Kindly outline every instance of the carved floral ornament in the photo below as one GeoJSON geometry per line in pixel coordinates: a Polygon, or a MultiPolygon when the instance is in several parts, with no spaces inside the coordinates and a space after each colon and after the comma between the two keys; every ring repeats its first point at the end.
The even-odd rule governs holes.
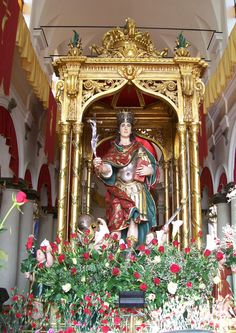
{"type": "Polygon", "coordinates": [[[148,57],[161,58],[166,56],[169,50],[166,48],[161,51],[157,50],[154,45],[150,38],[150,34],[147,32],[142,32],[137,30],[135,21],[127,17],[125,27],[122,29],[118,27],[114,28],[106,33],[105,34],[102,41],[102,46],[92,45],[90,48],[91,52],[101,57],[118,58],[146,58],[148,57]]]}

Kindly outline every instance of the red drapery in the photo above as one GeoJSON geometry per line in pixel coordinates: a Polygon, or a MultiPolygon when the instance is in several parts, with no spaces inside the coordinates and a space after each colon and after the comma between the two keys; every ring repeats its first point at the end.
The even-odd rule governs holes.
{"type": "Polygon", "coordinates": [[[223,187],[227,185],[227,177],[225,173],[222,173],[219,180],[218,190],[216,191],[220,192],[222,192],[220,191],[224,188],[223,187]]]}
{"type": "Polygon", "coordinates": [[[206,166],[202,171],[200,179],[201,189],[201,194],[203,191],[205,186],[208,190],[208,196],[209,198],[213,196],[213,184],[211,175],[210,171],[206,166]]]}
{"type": "Polygon", "coordinates": [[[51,90],[49,92],[49,106],[47,112],[47,124],[46,129],[45,146],[44,150],[46,155],[47,155],[49,164],[54,162],[54,155],[56,139],[56,130],[57,110],[57,104],[51,90]]]}
{"type": "Polygon", "coordinates": [[[48,201],[48,207],[52,207],[52,203],[51,186],[51,179],[49,170],[47,165],[45,164],[43,164],[40,170],[40,172],[38,180],[38,183],[37,190],[39,194],[43,185],[46,185],[47,189],[48,201]]]}
{"type": "Polygon", "coordinates": [[[206,128],[205,117],[206,117],[203,111],[203,104],[201,103],[199,107],[199,111],[200,129],[198,138],[199,148],[199,162],[201,166],[203,166],[204,160],[207,157],[208,153],[208,148],[207,139],[206,128]]]}
{"type": "Polygon", "coordinates": [[[19,7],[18,0],[11,0],[9,1],[0,1],[0,50],[0,87],[3,82],[3,87],[5,95],[9,95],[10,84],[12,68],[13,57],[14,53],[15,43],[17,28],[19,12],[19,7]]]}
{"type": "Polygon", "coordinates": [[[6,143],[9,147],[9,153],[11,156],[9,166],[10,168],[13,172],[17,182],[18,178],[19,166],[19,161],[18,148],[16,134],[13,122],[11,117],[9,113],[4,107],[0,106],[0,135],[1,135],[6,138],[6,143]]]}

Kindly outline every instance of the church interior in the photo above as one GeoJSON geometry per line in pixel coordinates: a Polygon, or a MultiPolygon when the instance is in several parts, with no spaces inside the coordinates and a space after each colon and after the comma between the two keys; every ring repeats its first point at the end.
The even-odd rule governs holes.
{"type": "Polygon", "coordinates": [[[190,0],[102,1],[54,0],[0,0],[0,228],[0,332],[147,332],[209,332],[224,333],[236,331],[236,88],[236,0],[190,0]]]}

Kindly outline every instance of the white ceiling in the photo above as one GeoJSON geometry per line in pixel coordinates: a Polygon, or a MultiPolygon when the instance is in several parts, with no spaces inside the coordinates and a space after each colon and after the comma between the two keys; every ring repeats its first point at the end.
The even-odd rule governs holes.
{"type": "Polygon", "coordinates": [[[88,0],[84,1],[80,0],[34,0],[32,6],[30,29],[40,28],[44,35],[47,45],[43,51],[43,55],[45,58],[56,54],[63,55],[67,53],[69,40],[73,37],[73,28],[78,32],[82,41],[83,51],[84,55],[90,55],[89,47],[93,44],[101,45],[103,34],[111,28],[116,26],[123,27],[127,17],[134,19],[138,28],[149,32],[155,45],[158,50],[168,47],[170,57],[175,46],[175,41],[178,34],[182,31],[191,44],[190,51],[192,56],[200,56],[209,61],[211,56],[209,52],[210,45],[216,32],[222,32],[226,31],[225,18],[225,6],[223,0],[127,0],[88,0]]]}

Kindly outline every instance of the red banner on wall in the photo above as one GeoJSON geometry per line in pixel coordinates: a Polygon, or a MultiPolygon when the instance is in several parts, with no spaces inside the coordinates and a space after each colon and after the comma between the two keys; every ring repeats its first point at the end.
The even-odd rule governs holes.
{"type": "Polygon", "coordinates": [[[203,111],[203,105],[202,103],[199,107],[199,112],[200,128],[198,140],[199,146],[199,162],[202,167],[203,167],[204,161],[208,154],[207,134],[206,131],[206,123],[205,118],[206,116],[203,111]]]}
{"type": "Polygon", "coordinates": [[[53,163],[54,161],[54,156],[56,140],[56,130],[57,110],[57,104],[51,90],[49,92],[49,104],[47,112],[46,134],[45,141],[45,146],[44,151],[48,158],[48,163],[53,163]]]}
{"type": "Polygon", "coordinates": [[[20,9],[19,7],[18,0],[7,0],[3,1],[0,1],[0,61],[0,87],[3,83],[4,94],[9,95],[10,83],[11,79],[12,67],[14,53],[16,34],[17,30],[18,18],[20,9]]]}

